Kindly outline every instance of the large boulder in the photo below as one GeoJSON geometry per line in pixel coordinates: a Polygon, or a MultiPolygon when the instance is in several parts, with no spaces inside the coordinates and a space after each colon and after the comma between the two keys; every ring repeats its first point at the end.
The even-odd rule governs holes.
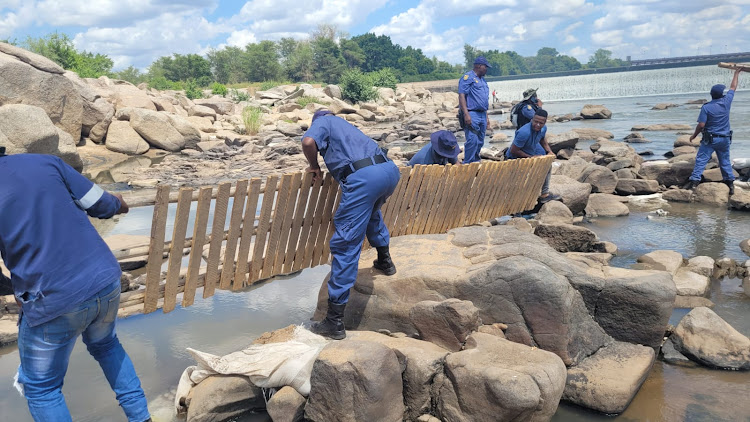
{"type": "Polygon", "coordinates": [[[468,340],[466,350],[448,355],[445,361],[445,375],[435,382],[440,390],[437,407],[438,417],[444,421],[479,422],[502,421],[547,421],[555,414],[565,386],[566,368],[561,359],[553,353],[519,344],[487,334],[475,333],[468,340]]]}
{"type": "Polygon", "coordinates": [[[615,190],[617,194],[624,195],[642,195],[651,194],[659,192],[659,186],[658,182],[654,180],[636,179],[628,178],[630,179],[618,179],[617,185],[615,190]]]}
{"type": "Polygon", "coordinates": [[[647,161],[642,164],[639,173],[644,179],[655,180],[661,185],[668,186],[682,186],[686,184],[693,170],[693,164],[686,162],[681,162],[669,163],[665,161],[647,161]]]}
{"type": "Polygon", "coordinates": [[[613,113],[603,105],[597,105],[585,104],[581,112],[581,116],[585,119],[610,119],[613,113]]]}
{"type": "Polygon", "coordinates": [[[702,203],[712,205],[725,207],[729,201],[729,187],[722,183],[701,183],[694,191],[694,201],[702,203]]]}
{"type": "Polygon", "coordinates": [[[118,121],[111,122],[108,129],[106,141],[106,146],[109,150],[130,155],[139,155],[149,151],[149,145],[132,127],[128,121],[118,121]]]}
{"type": "Polygon", "coordinates": [[[215,111],[215,115],[218,114],[228,115],[233,113],[234,108],[234,104],[231,100],[223,98],[211,98],[207,99],[198,99],[194,100],[195,104],[207,107],[215,111]]]}
{"type": "Polygon", "coordinates": [[[586,128],[580,127],[582,128],[575,128],[574,130],[579,136],[579,140],[595,140],[601,138],[610,139],[614,138],[614,134],[608,131],[600,129],[586,127],[586,128]]]}
{"type": "Polygon", "coordinates": [[[180,151],[185,147],[186,143],[185,137],[172,125],[169,118],[165,114],[154,111],[142,109],[134,109],[131,114],[130,119],[130,125],[150,144],[158,148],[173,152],[180,151]]]}
{"type": "Polygon", "coordinates": [[[680,322],[670,338],[678,351],[692,360],[710,367],[727,369],[744,370],[750,369],[750,339],[740,333],[711,310],[705,307],[698,307],[689,312],[680,322]]]}
{"type": "Polygon", "coordinates": [[[274,422],[297,422],[303,420],[306,398],[300,394],[293,388],[289,386],[285,386],[280,389],[268,400],[266,409],[274,422]]]}
{"type": "Polygon", "coordinates": [[[597,164],[604,165],[610,164],[612,162],[628,159],[632,162],[639,161],[637,153],[629,144],[622,142],[612,141],[605,139],[598,139],[596,143],[592,144],[590,148],[595,154],[594,160],[597,164]]]}
{"type": "Polygon", "coordinates": [[[537,219],[544,224],[573,224],[573,215],[570,209],[566,205],[559,201],[549,201],[542,206],[537,215],[537,219]]]}
{"type": "Polygon", "coordinates": [[[598,238],[594,232],[584,227],[567,224],[541,224],[535,228],[534,234],[542,238],[552,247],[559,252],[598,252],[600,251],[598,238]]]}
{"type": "Polygon", "coordinates": [[[8,154],[32,153],[56,155],[78,170],[82,170],[83,164],[76,150],[73,138],[67,133],[56,127],[42,108],[23,104],[10,104],[0,106],[0,139],[8,154]]]}
{"type": "Polygon", "coordinates": [[[674,274],[673,279],[677,290],[677,294],[681,296],[705,296],[708,294],[710,286],[710,281],[708,277],[691,271],[687,268],[679,268],[674,274]]]}
{"type": "Polygon", "coordinates": [[[0,52],[13,57],[18,60],[31,66],[36,69],[53,74],[62,74],[65,72],[63,68],[51,60],[45,57],[29,51],[11,44],[0,42],[0,52]]]}
{"type": "Polygon", "coordinates": [[[616,342],[601,349],[578,365],[568,370],[566,385],[563,396],[564,400],[608,414],[618,414],[625,410],[647,377],[655,360],[654,348],[621,342],[616,342]]]}
{"type": "Polygon", "coordinates": [[[115,107],[116,111],[122,108],[130,107],[158,111],[151,97],[145,91],[138,89],[136,86],[126,81],[108,79],[105,75],[95,80],[87,80],[93,86],[99,90],[115,107]]]}
{"type": "Polygon", "coordinates": [[[569,131],[561,134],[547,134],[546,139],[552,151],[556,154],[561,150],[566,149],[574,149],[578,142],[580,136],[577,132],[573,131],[569,131]]]}
{"type": "Polygon", "coordinates": [[[1,43],[5,52],[0,52],[0,106],[14,104],[22,104],[41,108],[47,115],[54,125],[67,132],[76,144],[80,140],[81,134],[83,107],[83,101],[75,85],[56,68],[50,69],[49,60],[30,52],[1,43]]]}
{"type": "Polygon", "coordinates": [[[400,365],[395,353],[381,344],[373,342],[351,340],[330,343],[320,353],[313,366],[311,377],[311,390],[305,410],[305,418],[315,422],[358,421],[370,421],[399,422],[403,420],[404,409],[403,398],[403,388],[400,365]]]}
{"type": "Polygon", "coordinates": [[[637,262],[642,263],[650,268],[661,271],[666,271],[673,275],[676,274],[677,270],[683,265],[683,256],[678,252],[670,250],[654,250],[637,258],[637,262]]]}
{"type": "Polygon", "coordinates": [[[167,117],[170,123],[185,139],[185,148],[193,148],[197,143],[201,141],[201,135],[199,130],[185,117],[172,114],[166,114],[167,117]]]}
{"type": "Polygon", "coordinates": [[[74,83],[82,99],[83,108],[82,119],[81,137],[87,138],[96,143],[102,143],[115,113],[115,107],[103,97],[100,92],[91,86],[74,72],[70,71],[66,71],[64,76],[74,83]]]}
{"type": "Polygon", "coordinates": [[[219,422],[234,418],[250,411],[265,408],[265,401],[262,390],[251,383],[247,377],[239,375],[214,375],[207,378],[194,387],[191,392],[187,415],[187,422],[219,422]]]}
{"type": "Polygon", "coordinates": [[[449,299],[441,302],[431,301],[423,301],[416,304],[410,309],[410,320],[419,333],[421,339],[437,345],[451,351],[460,351],[468,335],[482,324],[479,318],[479,310],[469,301],[464,301],[457,299],[449,299]]]}
{"type": "Polygon", "coordinates": [[[729,198],[729,208],[744,211],[750,211],[750,190],[746,190],[740,189],[735,188],[735,194],[729,198]]]}
{"type": "Polygon", "coordinates": [[[585,208],[592,189],[591,185],[579,182],[566,176],[560,175],[552,175],[550,181],[550,192],[562,196],[562,201],[570,210],[575,215],[581,213],[585,208]]]}
{"type": "Polygon", "coordinates": [[[629,215],[629,210],[628,206],[620,201],[619,197],[609,194],[601,193],[599,194],[591,194],[588,202],[584,211],[587,216],[592,217],[616,217],[629,215]]]}
{"type": "Polygon", "coordinates": [[[592,193],[610,194],[614,192],[618,182],[618,179],[614,172],[606,167],[593,164],[589,164],[583,171],[579,177],[578,182],[587,183],[592,186],[592,193]]]}

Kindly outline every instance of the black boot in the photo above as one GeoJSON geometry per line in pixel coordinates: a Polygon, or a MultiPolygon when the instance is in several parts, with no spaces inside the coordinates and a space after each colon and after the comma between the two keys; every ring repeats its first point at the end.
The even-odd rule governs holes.
{"type": "Polygon", "coordinates": [[[378,256],[377,260],[373,260],[373,267],[388,276],[392,275],[396,273],[396,268],[390,256],[389,251],[389,246],[382,247],[376,247],[378,256]]]}
{"type": "Polygon", "coordinates": [[[735,192],[734,187],[733,180],[725,180],[724,182],[729,188],[729,196],[734,195],[735,192]]]}
{"type": "Polygon", "coordinates": [[[686,185],[685,185],[684,189],[690,190],[694,190],[700,183],[699,181],[691,180],[690,179],[686,185]]]}
{"type": "Polygon", "coordinates": [[[344,339],[346,336],[344,325],[342,321],[346,304],[338,304],[334,303],[329,300],[327,314],[324,320],[312,324],[310,330],[311,332],[336,340],[344,339]]]}

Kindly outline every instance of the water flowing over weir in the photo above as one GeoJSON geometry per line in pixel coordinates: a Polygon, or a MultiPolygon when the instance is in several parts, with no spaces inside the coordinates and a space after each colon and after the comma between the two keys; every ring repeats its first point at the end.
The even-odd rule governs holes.
{"type": "Polygon", "coordinates": [[[521,100],[521,93],[528,88],[539,88],[539,97],[544,101],[583,99],[593,99],[669,94],[678,94],[702,92],[707,93],[714,84],[722,83],[728,86],[731,81],[732,72],[715,66],[687,67],[605,73],[497,81],[488,82],[490,90],[496,90],[498,99],[502,101],[521,100]]]}

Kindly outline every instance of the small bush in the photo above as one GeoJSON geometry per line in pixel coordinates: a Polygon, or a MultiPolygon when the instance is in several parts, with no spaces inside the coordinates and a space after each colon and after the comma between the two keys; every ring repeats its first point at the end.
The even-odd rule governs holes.
{"type": "Polygon", "coordinates": [[[268,90],[277,86],[288,84],[290,82],[280,81],[265,81],[260,84],[259,90],[262,91],[268,90]]]}
{"type": "Polygon", "coordinates": [[[216,82],[214,82],[211,86],[212,94],[216,95],[220,95],[223,97],[227,96],[228,91],[226,86],[220,83],[216,82]]]}
{"type": "Polygon", "coordinates": [[[203,97],[203,93],[198,84],[194,79],[189,79],[191,80],[186,81],[184,85],[185,94],[187,98],[192,99],[190,100],[201,98],[203,97]]]}
{"type": "Polygon", "coordinates": [[[238,103],[243,101],[247,101],[249,100],[249,96],[246,91],[241,91],[237,89],[232,88],[228,90],[229,97],[233,102],[238,103]]]}
{"type": "Polygon", "coordinates": [[[343,97],[354,102],[363,102],[373,100],[377,98],[377,91],[373,88],[373,84],[371,78],[357,69],[348,69],[342,76],[339,83],[343,97]]]}
{"type": "Polygon", "coordinates": [[[318,98],[311,96],[303,96],[296,99],[296,103],[303,107],[303,108],[307,106],[308,104],[315,103],[319,104],[328,105],[328,102],[320,100],[318,98]]]}
{"type": "Polygon", "coordinates": [[[383,87],[395,89],[398,82],[398,78],[392,68],[384,68],[379,70],[368,73],[372,81],[373,86],[378,87],[383,87]]]}
{"type": "Polygon", "coordinates": [[[178,83],[170,81],[163,76],[159,76],[153,78],[148,81],[148,86],[153,89],[160,90],[179,90],[183,88],[178,83]]]}
{"type": "Polygon", "coordinates": [[[253,135],[257,134],[262,124],[262,119],[263,111],[260,107],[256,107],[248,106],[243,109],[242,115],[242,119],[244,123],[245,127],[245,133],[253,135]]]}

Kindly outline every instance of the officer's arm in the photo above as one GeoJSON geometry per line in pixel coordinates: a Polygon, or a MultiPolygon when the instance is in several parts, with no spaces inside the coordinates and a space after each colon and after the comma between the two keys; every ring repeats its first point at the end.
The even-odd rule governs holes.
{"type": "Polygon", "coordinates": [[[690,142],[691,141],[696,138],[698,134],[702,132],[703,128],[705,127],[705,123],[703,122],[699,122],[696,126],[694,133],[690,138],[690,142]]]}
{"type": "Polygon", "coordinates": [[[742,70],[740,69],[736,69],[734,74],[733,79],[730,85],[730,90],[736,90],[738,86],[738,78],[741,71],[742,73],[742,70]]]}
{"type": "Polygon", "coordinates": [[[313,173],[315,182],[316,181],[323,176],[318,162],[318,148],[316,143],[314,139],[310,137],[304,137],[302,141],[302,149],[305,156],[309,164],[307,171],[313,173]]]}
{"type": "Polygon", "coordinates": [[[56,161],[62,178],[74,200],[89,216],[102,219],[110,218],[117,214],[128,212],[128,206],[119,194],[113,195],[105,191],[100,187],[87,179],[71,167],[58,158],[56,161]]]}
{"type": "Polygon", "coordinates": [[[547,153],[547,155],[554,155],[554,153],[551,149],[546,139],[546,135],[540,142],[540,144],[547,153]]]}
{"type": "Polygon", "coordinates": [[[466,125],[471,126],[472,123],[470,115],[468,111],[467,105],[466,94],[460,93],[459,94],[459,106],[463,112],[466,125]]]}
{"type": "Polygon", "coordinates": [[[528,158],[532,156],[526,153],[520,148],[514,144],[511,144],[510,148],[510,152],[513,157],[522,158],[528,158]]]}

